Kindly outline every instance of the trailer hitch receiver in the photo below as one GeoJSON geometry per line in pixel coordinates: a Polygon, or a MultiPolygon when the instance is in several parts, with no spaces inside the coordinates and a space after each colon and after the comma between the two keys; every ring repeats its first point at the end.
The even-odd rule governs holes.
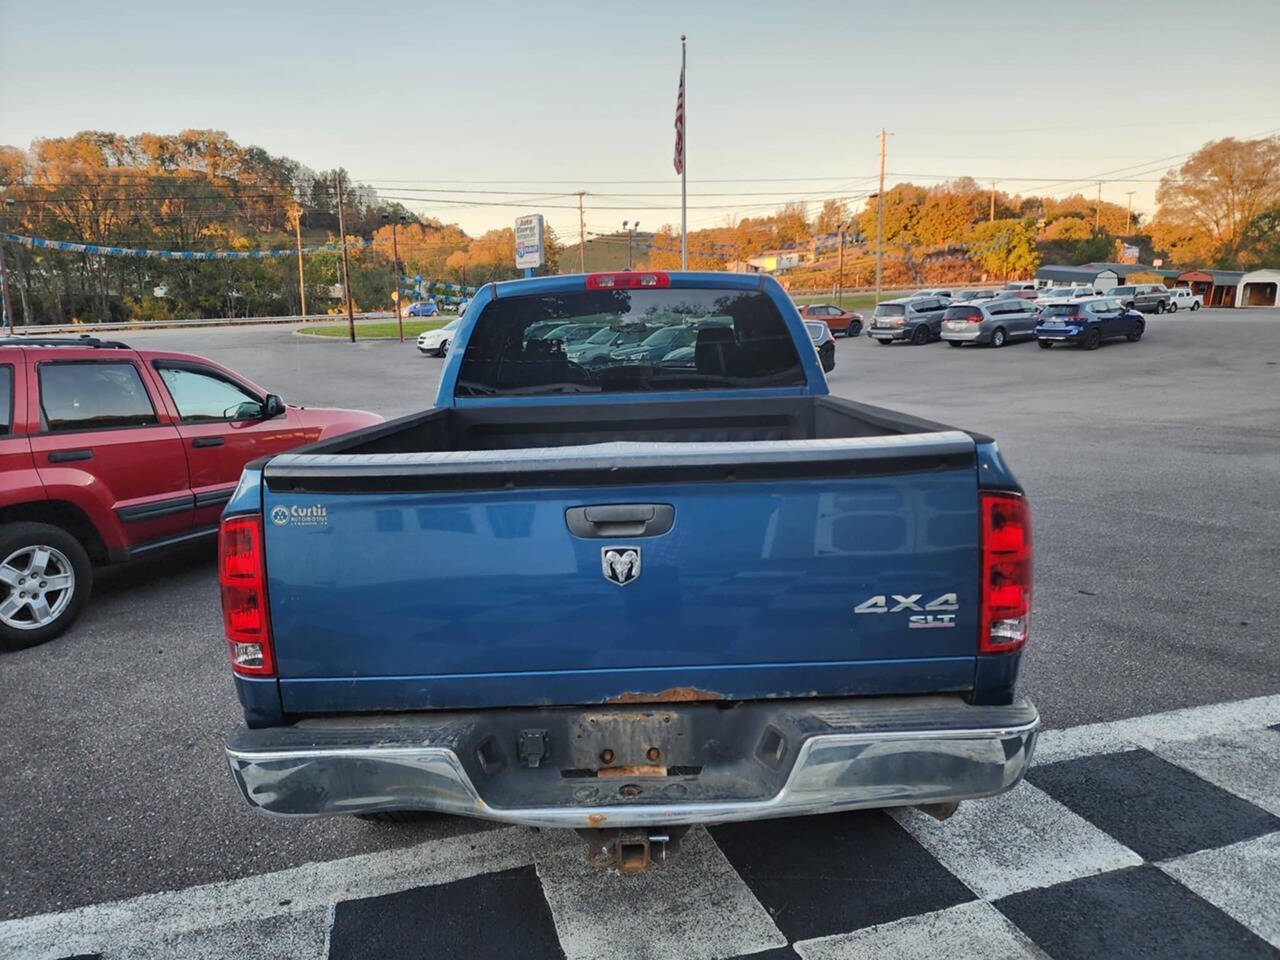
{"type": "Polygon", "coordinates": [[[587,840],[589,864],[600,869],[614,868],[623,873],[642,873],[652,867],[668,863],[678,855],[681,840],[689,828],[687,825],[661,829],[585,829],[577,831],[587,840]]]}

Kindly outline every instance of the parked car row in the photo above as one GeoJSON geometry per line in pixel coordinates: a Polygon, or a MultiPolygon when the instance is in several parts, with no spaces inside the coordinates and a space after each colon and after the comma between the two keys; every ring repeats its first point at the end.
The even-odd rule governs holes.
{"type": "Polygon", "coordinates": [[[1093,350],[1104,341],[1122,336],[1135,343],[1146,330],[1141,311],[1121,296],[1101,296],[1093,292],[1074,288],[1061,288],[1042,301],[1022,298],[1020,290],[990,298],[948,299],[925,293],[878,303],[867,336],[885,347],[899,341],[921,346],[941,339],[953,347],[977,343],[998,348],[1012,341],[1036,339],[1042,348],[1052,347],[1055,343],[1074,344],[1093,350]]]}

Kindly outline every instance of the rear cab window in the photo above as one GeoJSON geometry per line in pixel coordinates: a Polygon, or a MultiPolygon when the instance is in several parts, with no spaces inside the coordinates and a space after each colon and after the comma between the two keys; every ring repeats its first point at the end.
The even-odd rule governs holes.
{"type": "Polygon", "coordinates": [[[632,393],[708,389],[803,386],[807,382],[789,328],[771,299],[764,292],[716,289],[599,289],[503,298],[489,302],[476,321],[461,362],[454,396],[464,397],[575,393],[632,393]],[[578,333],[585,328],[591,330],[583,339],[609,331],[649,331],[638,341],[633,333],[588,367],[572,360],[563,332],[578,333]]]}
{"type": "Polygon", "coordinates": [[[131,362],[57,361],[37,366],[40,394],[42,428],[51,432],[146,426],[158,423],[157,415],[136,366],[131,362]]]}

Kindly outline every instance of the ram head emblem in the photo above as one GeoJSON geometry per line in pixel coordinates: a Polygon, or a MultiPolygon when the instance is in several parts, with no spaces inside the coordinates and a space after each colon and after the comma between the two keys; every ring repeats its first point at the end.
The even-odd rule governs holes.
{"type": "Polygon", "coordinates": [[[641,572],[641,549],[636,546],[612,546],[601,548],[602,571],[605,579],[619,586],[624,586],[636,580],[641,572]]]}

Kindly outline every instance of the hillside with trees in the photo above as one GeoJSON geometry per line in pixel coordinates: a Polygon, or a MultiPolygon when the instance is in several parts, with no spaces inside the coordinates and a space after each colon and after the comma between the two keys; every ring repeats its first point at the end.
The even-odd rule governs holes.
{"type": "MultiPolygon", "coordinates": [[[[28,151],[0,145],[0,187],[5,191],[5,232],[84,244],[172,251],[293,250],[299,231],[304,247],[338,242],[337,180],[342,176],[347,240],[359,244],[349,250],[352,294],[358,309],[388,308],[393,287],[390,219],[406,218],[397,229],[397,247],[405,274],[468,283],[513,277],[511,228],[470,238],[460,227],[416,215],[398,203],[381,200],[372,188],[350,181],[341,170],[317,171],[254,146],[243,146],[219,131],[191,130],[175,135],[141,134],[129,137],[99,131],[36,141],[28,151]]],[[[300,312],[296,256],[247,260],[180,261],[77,253],[6,243],[12,305],[19,322],[56,322],[282,315],[300,312]]],[[[341,282],[339,250],[311,253],[303,258],[308,310],[339,308],[332,289],[341,282]]]]}
{"type": "MultiPolygon", "coordinates": [[[[403,274],[472,285],[515,276],[512,228],[496,229],[474,238],[457,225],[418,215],[336,170],[318,171],[211,130],[189,130],[175,135],[90,133],[34,141],[29,150],[0,145],[0,177],[7,232],[75,243],[172,251],[284,251],[339,242],[336,182],[342,178],[353,297],[358,309],[389,309],[392,287],[392,220],[403,274]]],[[[1280,264],[1280,137],[1210,142],[1165,176],[1157,192],[1158,212],[1149,222],[1119,205],[1080,194],[1025,196],[986,189],[969,177],[927,186],[901,182],[884,193],[884,280],[886,286],[967,283],[1029,277],[1041,263],[1079,263],[1118,259],[1122,245],[1137,246],[1142,262],[1161,257],[1167,266],[1244,267],[1280,264]]],[[[29,247],[6,242],[13,311],[20,323],[285,315],[300,312],[297,257],[191,261],[112,256],[29,247]]],[[[800,250],[806,262],[778,274],[793,289],[829,289],[836,281],[841,230],[845,238],[843,277],[849,287],[874,283],[877,204],[868,198],[854,206],[829,198],[819,206],[793,201],[767,216],[733,218],[689,235],[689,266],[694,269],[733,269],[765,251],[800,250]]],[[[341,253],[329,248],[303,257],[307,302],[312,313],[340,310],[341,253]]],[[[635,266],[671,269],[680,266],[679,234],[668,225],[632,249],[635,266]]],[[[588,239],[584,254],[588,271],[625,266],[628,238],[622,234],[588,239]]],[[[577,272],[580,253],[548,231],[548,272],[577,272]]]]}

